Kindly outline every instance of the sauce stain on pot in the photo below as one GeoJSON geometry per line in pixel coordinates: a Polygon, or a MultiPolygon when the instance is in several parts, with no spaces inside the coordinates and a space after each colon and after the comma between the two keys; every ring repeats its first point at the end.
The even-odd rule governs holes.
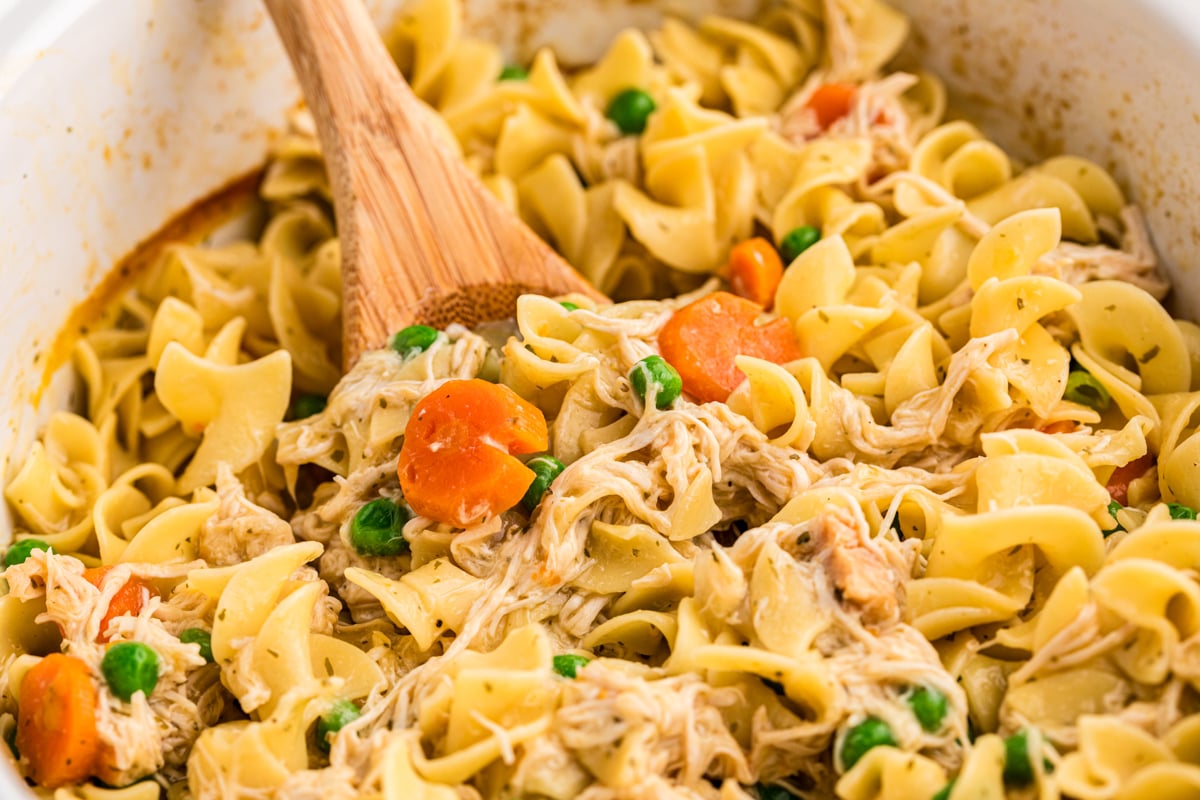
{"type": "Polygon", "coordinates": [[[166,222],[162,227],[114,265],[85,299],[73,308],[57,335],[49,346],[34,353],[33,364],[42,368],[41,380],[30,401],[36,406],[55,372],[69,361],[76,342],[85,335],[117,297],[143,272],[161,257],[168,246],[181,243],[195,244],[202,241],[223,225],[245,214],[258,202],[257,191],[263,171],[256,170],[235,179],[207,197],[201,199],[166,222]]]}

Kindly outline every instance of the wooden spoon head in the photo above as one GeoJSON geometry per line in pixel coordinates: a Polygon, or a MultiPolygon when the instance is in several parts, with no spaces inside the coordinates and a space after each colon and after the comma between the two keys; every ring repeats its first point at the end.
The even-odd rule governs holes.
{"type": "Polygon", "coordinates": [[[343,255],[344,361],[349,367],[365,349],[383,346],[391,333],[416,321],[442,328],[454,321],[468,325],[513,315],[517,296],[527,291],[552,295],[580,293],[602,302],[606,299],[492,195],[465,166],[445,123],[413,94],[389,56],[361,3],[356,0],[266,0],[313,111],[332,184],[343,255]]]}
{"type": "Polygon", "coordinates": [[[432,292],[415,307],[390,313],[373,302],[367,303],[354,296],[346,298],[347,305],[344,317],[345,365],[347,370],[365,350],[382,347],[392,333],[410,324],[422,324],[441,329],[455,323],[471,327],[491,321],[514,317],[518,298],[525,294],[559,295],[581,294],[603,302],[608,301],[588,285],[589,292],[576,289],[552,289],[524,284],[506,283],[460,287],[452,291],[438,293],[432,292]]]}
{"type": "Polygon", "coordinates": [[[408,325],[419,323],[442,329],[454,322],[468,326],[514,316],[517,298],[526,292],[551,296],[577,294],[605,304],[609,300],[576,272],[564,260],[496,200],[455,160],[442,167],[451,173],[458,169],[461,183],[442,183],[421,193],[422,204],[408,209],[393,195],[387,203],[364,203],[361,198],[402,193],[407,203],[415,196],[392,181],[359,180],[348,198],[338,203],[339,218],[359,221],[343,231],[344,362],[349,368],[363,351],[384,346],[390,334],[408,325]],[[436,221],[445,218],[460,220],[459,226],[442,226],[436,221]],[[381,215],[377,209],[394,209],[381,215]]]}
{"type": "Polygon", "coordinates": [[[519,296],[529,293],[537,293],[534,287],[522,285],[507,284],[464,287],[453,293],[445,294],[433,299],[418,309],[416,316],[418,322],[437,328],[443,328],[452,323],[457,323],[469,326],[513,316],[519,296]]]}

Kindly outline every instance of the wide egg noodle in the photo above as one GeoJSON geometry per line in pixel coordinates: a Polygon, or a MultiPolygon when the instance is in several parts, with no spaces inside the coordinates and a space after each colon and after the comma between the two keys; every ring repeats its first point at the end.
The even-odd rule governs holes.
{"type": "Polygon", "coordinates": [[[190,354],[180,345],[174,343],[166,348],[155,375],[155,387],[166,408],[179,419],[186,432],[201,433],[204,438],[180,479],[179,489],[185,492],[215,482],[218,464],[228,464],[237,472],[259,460],[269,446],[275,427],[283,420],[290,392],[291,361],[286,351],[278,351],[248,364],[233,366],[218,365],[190,354]]]}
{"type": "Polygon", "coordinates": [[[889,747],[879,747],[871,750],[849,771],[838,782],[836,791],[839,797],[849,800],[899,800],[912,797],[922,797],[938,791],[946,784],[945,770],[935,762],[918,754],[908,753],[889,747]]]}
{"type": "Polygon", "coordinates": [[[5,488],[5,496],[29,531],[39,539],[63,552],[83,551],[88,545],[93,529],[90,507],[103,492],[107,482],[106,448],[94,427],[84,419],[71,415],[59,414],[54,416],[43,440],[35,443],[20,469],[5,488]],[[56,447],[56,431],[73,431],[70,450],[56,447]],[[92,463],[72,459],[73,455],[85,456],[90,449],[92,463]]]}
{"type": "Polygon", "coordinates": [[[1076,317],[1080,332],[1081,348],[1107,368],[1129,372],[1127,365],[1132,363],[1135,376],[1133,389],[1149,394],[1157,394],[1187,391],[1191,385],[1190,360],[1181,332],[1164,309],[1145,291],[1129,284],[1115,281],[1096,281],[1084,286],[1076,317]],[[1118,319],[1136,320],[1132,323],[1116,324],[1118,319]]]}
{"type": "Polygon", "coordinates": [[[1192,763],[1180,763],[1175,754],[1164,743],[1138,728],[1111,717],[1089,716],[1080,719],[1080,748],[1063,759],[1060,782],[1068,791],[1085,798],[1134,797],[1181,797],[1200,788],[1200,767],[1192,763]]]}

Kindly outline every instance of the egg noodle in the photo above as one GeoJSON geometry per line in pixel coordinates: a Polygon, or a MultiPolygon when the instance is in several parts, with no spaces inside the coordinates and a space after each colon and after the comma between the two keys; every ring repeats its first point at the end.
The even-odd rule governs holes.
{"type": "Polygon", "coordinates": [[[424,0],[384,35],[397,62],[482,181],[618,303],[523,296],[513,326],[450,327],[418,347],[372,351],[340,375],[340,252],[320,150],[304,111],[278,143],[260,189],[265,222],[255,241],[170,247],[74,348],[84,413],[57,412],[3,490],[18,525],[0,602],[0,733],[20,751],[20,768],[65,798],[384,798],[391,800],[694,798],[1079,798],[1200,798],[1200,432],[1200,328],[1163,310],[1167,290],[1138,211],[1101,167],[1070,155],[1022,166],[965,121],[944,122],[944,88],[930,75],[883,71],[909,33],[906,18],[876,0],[791,0],[771,6],[754,24],[716,16],[620,34],[595,65],[567,72],[543,49],[525,72],[506,70],[498,47],[462,36],[456,1],[424,0]],[[447,381],[477,378],[511,389],[548,420],[550,453],[566,465],[541,498],[458,525],[417,514],[405,523],[400,554],[374,555],[353,539],[364,505],[404,510],[397,464],[418,401],[435,410],[447,381]],[[718,290],[731,247],[757,234],[778,243],[803,225],[821,235],[788,264],[765,319],[785,320],[801,358],[737,357],[742,380],[724,401],[697,402],[692,391],[658,408],[664,385],[637,392],[629,377],[680,313],[718,290]],[[94,708],[80,719],[37,671],[52,652],[82,662],[94,708]],[[610,117],[614,97],[634,87],[654,100],[643,133],[625,135],[610,117]],[[128,687],[113,651],[132,641],[152,650],[150,681],[128,687]],[[817,95],[832,85],[851,87],[841,112],[826,120],[817,95]],[[324,408],[304,417],[298,397],[328,396],[324,408]]]}

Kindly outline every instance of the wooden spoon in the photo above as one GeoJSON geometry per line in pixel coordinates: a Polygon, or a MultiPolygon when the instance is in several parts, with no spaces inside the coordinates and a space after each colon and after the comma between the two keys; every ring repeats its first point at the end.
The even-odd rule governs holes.
{"type": "Polygon", "coordinates": [[[265,0],[314,115],[332,185],[343,258],[344,362],[349,367],[365,349],[383,346],[391,332],[417,322],[441,328],[452,322],[470,324],[512,316],[516,299],[521,293],[562,294],[576,292],[597,300],[606,299],[503,205],[470,173],[448,141],[445,124],[415,96],[394,64],[360,0],[265,0]]]}

